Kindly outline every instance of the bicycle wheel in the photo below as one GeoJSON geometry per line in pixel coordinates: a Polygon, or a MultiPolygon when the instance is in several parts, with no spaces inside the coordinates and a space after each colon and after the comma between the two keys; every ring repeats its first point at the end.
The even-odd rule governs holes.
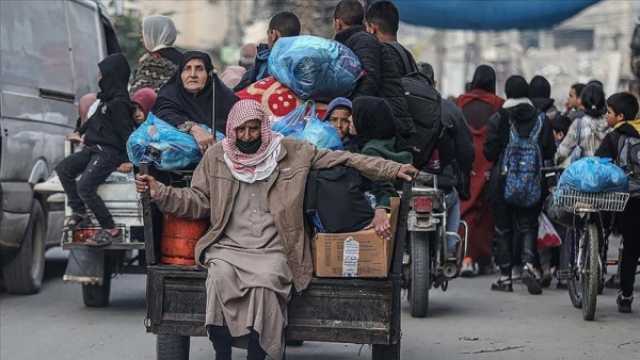
{"type": "Polygon", "coordinates": [[[577,231],[572,230],[562,248],[563,252],[563,256],[568,276],[567,283],[568,292],[573,306],[578,309],[582,307],[582,295],[580,283],[580,273],[577,266],[578,263],[577,258],[579,243],[577,237],[577,231]]]}
{"type": "Polygon", "coordinates": [[[583,319],[589,321],[594,320],[596,308],[597,297],[599,289],[601,269],[600,263],[599,244],[599,233],[598,228],[595,223],[588,223],[585,235],[586,245],[585,249],[587,252],[585,257],[584,270],[582,276],[583,306],[583,319]]]}

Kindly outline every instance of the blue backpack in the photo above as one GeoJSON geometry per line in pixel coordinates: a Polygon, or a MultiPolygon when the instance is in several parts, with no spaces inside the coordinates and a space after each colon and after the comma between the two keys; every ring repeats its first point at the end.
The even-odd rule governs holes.
{"type": "Polygon", "coordinates": [[[535,124],[528,137],[520,137],[513,123],[511,124],[510,139],[505,151],[502,164],[502,170],[505,175],[505,187],[504,196],[505,200],[508,204],[520,207],[532,207],[540,201],[542,189],[541,179],[542,156],[538,142],[544,119],[544,115],[540,114],[537,119],[535,124]]]}

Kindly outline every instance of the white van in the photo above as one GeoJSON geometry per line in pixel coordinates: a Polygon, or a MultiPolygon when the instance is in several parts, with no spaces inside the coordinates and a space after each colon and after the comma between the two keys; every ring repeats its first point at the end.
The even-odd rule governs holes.
{"type": "Polygon", "coordinates": [[[44,254],[47,247],[59,244],[64,215],[64,208],[47,201],[46,196],[34,192],[33,186],[48,179],[55,166],[63,159],[65,135],[74,130],[78,116],[77,101],[84,94],[97,91],[97,63],[108,54],[120,51],[113,29],[95,0],[32,0],[27,1],[0,1],[0,195],[2,207],[0,211],[0,261],[4,285],[9,292],[27,294],[36,292],[40,289],[44,272],[44,254]]]}

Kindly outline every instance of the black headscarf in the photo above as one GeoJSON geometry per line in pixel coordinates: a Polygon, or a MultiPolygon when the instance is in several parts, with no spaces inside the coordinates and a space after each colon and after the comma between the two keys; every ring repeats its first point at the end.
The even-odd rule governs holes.
{"type": "Polygon", "coordinates": [[[160,90],[155,104],[151,112],[161,119],[177,126],[187,121],[192,121],[212,127],[212,123],[213,90],[211,84],[211,76],[215,83],[216,106],[215,121],[215,129],[225,133],[227,115],[237,98],[229,88],[225,86],[213,72],[213,65],[208,54],[198,51],[190,51],[185,53],[177,72],[160,90]],[[203,60],[208,76],[205,87],[197,94],[190,93],[184,87],[181,77],[181,73],[188,62],[194,59],[203,60]]]}
{"type": "Polygon", "coordinates": [[[353,102],[353,121],[358,137],[364,141],[375,139],[388,139],[395,136],[395,120],[391,109],[385,100],[379,97],[365,96],[359,96],[353,102]]]}
{"type": "Polygon", "coordinates": [[[124,98],[128,99],[129,95],[127,89],[130,72],[130,68],[125,56],[121,53],[117,53],[108,56],[99,63],[98,66],[101,74],[101,78],[98,83],[100,90],[96,97],[104,103],[116,98],[124,98]]]}
{"type": "Polygon", "coordinates": [[[496,88],[496,75],[495,71],[491,66],[485,65],[481,65],[476,68],[471,84],[471,90],[478,89],[484,90],[491,93],[495,94],[496,88]]]}
{"type": "Polygon", "coordinates": [[[542,76],[538,75],[532,78],[529,86],[529,98],[543,98],[547,99],[550,98],[551,88],[550,84],[546,78],[542,76]]]}

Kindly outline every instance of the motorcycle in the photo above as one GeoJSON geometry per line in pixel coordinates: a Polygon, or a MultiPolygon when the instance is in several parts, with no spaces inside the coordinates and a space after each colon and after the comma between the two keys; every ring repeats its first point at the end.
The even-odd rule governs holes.
{"type": "Polygon", "coordinates": [[[403,266],[404,287],[408,290],[408,298],[410,305],[410,312],[413,317],[426,317],[429,309],[429,292],[431,288],[439,288],[443,291],[448,290],[448,282],[459,275],[463,259],[467,251],[467,243],[468,229],[466,223],[461,222],[461,235],[456,232],[447,232],[447,204],[445,191],[438,188],[438,180],[436,175],[424,172],[420,172],[410,187],[403,190],[411,192],[408,196],[410,208],[407,221],[408,238],[407,249],[404,255],[403,266]],[[453,255],[449,254],[447,242],[447,237],[454,237],[457,241],[457,247],[453,255]]]}

